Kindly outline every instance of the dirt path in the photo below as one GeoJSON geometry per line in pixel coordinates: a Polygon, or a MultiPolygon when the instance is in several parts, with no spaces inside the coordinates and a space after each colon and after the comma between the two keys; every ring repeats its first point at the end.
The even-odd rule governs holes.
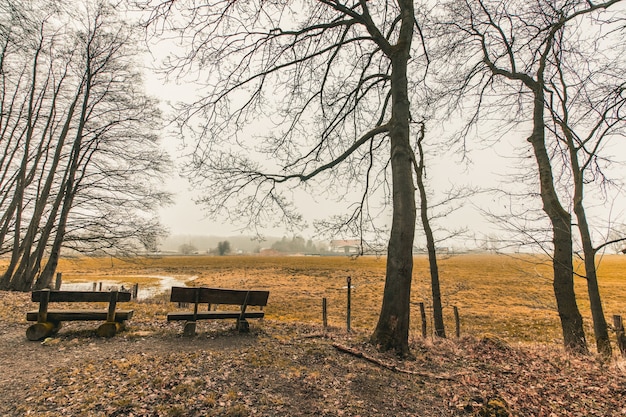
{"type": "Polygon", "coordinates": [[[49,352],[45,352],[45,357],[41,357],[42,350],[40,344],[25,344],[24,328],[13,328],[0,336],[0,396],[3,400],[0,404],[0,415],[12,415],[16,402],[22,401],[35,392],[40,377],[46,373],[41,365],[48,361],[49,352]]]}
{"type": "Polygon", "coordinates": [[[203,352],[227,352],[233,349],[243,349],[255,342],[253,337],[240,336],[234,332],[226,330],[227,337],[202,336],[183,339],[175,325],[171,325],[169,331],[151,332],[140,328],[124,332],[111,339],[97,338],[93,333],[98,324],[90,323],[66,323],[57,336],[41,342],[30,341],[25,337],[26,322],[18,324],[4,322],[0,334],[0,412],[0,416],[22,416],[23,412],[16,406],[21,405],[26,406],[31,402],[38,402],[42,393],[51,388],[50,384],[57,374],[65,372],[69,369],[83,369],[89,364],[96,364],[104,369],[112,362],[128,357],[166,357],[174,352],[182,355],[203,352]]]}

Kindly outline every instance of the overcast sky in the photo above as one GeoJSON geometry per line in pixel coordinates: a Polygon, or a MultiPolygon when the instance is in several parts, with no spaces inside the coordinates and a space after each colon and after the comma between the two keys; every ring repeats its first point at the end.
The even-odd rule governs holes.
{"type": "MultiPolygon", "coordinates": [[[[470,155],[472,162],[469,168],[460,162],[458,156],[440,155],[427,161],[429,173],[428,187],[434,190],[446,190],[455,184],[484,187],[495,186],[508,181],[508,174],[516,171],[518,160],[510,158],[511,149],[515,146],[525,146],[529,131],[519,130],[510,134],[496,145],[473,151],[470,155]]],[[[172,235],[205,235],[228,236],[253,233],[240,230],[241,225],[232,225],[222,220],[214,221],[208,219],[201,207],[195,204],[193,200],[200,195],[200,190],[191,190],[187,181],[175,174],[167,183],[167,188],[174,193],[175,204],[160,211],[162,221],[170,230],[172,235]]],[[[450,229],[466,227],[470,229],[470,235],[482,236],[498,233],[499,227],[483,217],[475,204],[485,209],[498,210],[497,203],[492,197],[486,196],[482,197],[476,196],[460,210],[442,220],[436,220],[450,229]]],[[[295,202],[310,225],[314,220],[331,214],[340,208],[337,204],[325,200],[317,196],[311,196],[303,192],[296,192],[295,202]]],[[[190,99],[197,92],[192,87],[172,84],[166,85],[159,77],[150,76],[146,79],[148,91],[157,92],[163,103],[164,110],[168,109],[168,101],[173,101],[190,99]]],[[[611,217],[613,222],[626,222],[626,192],[618,193],[614,190],[612,195],[615,200],[613,205],[609,207],[598,206],[599,199],[595,199],[588,194],[586,204],[591,215],[597,214],[605,218],[611,217]]],[[[626,141],[614,142],[609,152],[622,161],[622,165],[614,165],[612,169],[613,178],[622,182],[626,180],[626,141]]],[[[166,134],[163,137],[163,145],[177,162],[182,162],[178,159],[180,142],[174,136],[166,134]]],[[[281,236],[292,234],[284,229],[267,228],[262,232],[268,236],[281,236]]],[[[314,231],[311,229],[301,232],[304,237],[313,237],[314,231]]],[[[477,244],[470,238],[464,245],[473,246],[477,244]]]]}
{"type": "MultiPolygon", "coordinates": [[[[455,157],[449,155],[437,157],[426,162],[429,171],[428,186],[435,191],[447,190],[454,184],[471,185],[485,187],[494,186],[507,181],[507,174],[515,171],[518,160],[507,158],[513,146],[524,146],[529,132],[521,129],[510,134],[496,146],[491,146],[481,150],[474,150],[471,154],[472,163],[469,169],[455,157]]],[[[167,188],[175,194],[175,204],[160,211],[162,221],[170,230],[172,234],[229,236],[248,233],[239,230],[240,226],[207,219],[201,207],[194,204],[193,200],[200,195],[196,190],[190,190],[187,181],[174,174],[167,184],[167,188]]],[[[146,86],[150,94],[155,95],[162,100],[164,111],[168,111],[168,102],[192,100],[198,91],[193,86],[165,83],[162,78],[149,73],[146,77],[146,86]]],[[[445,219],[445,225],[450,228],[467,227],[476,235],[485,235],[497,233],[498,227],[482,217],[478,209],[467,203],[463,208],[445,219]]],[[[302,193],[297,193],[294,203],[298,206],[309,223],[316,219],[331,214],[339,208],[336,204],[302,193]]],[[[611,218],[613,222],[625,223],[626,199],[626,192],[619,193],[613,192],[614,204],[609,207],[598,207],[598,199],[588,198],[586,204],[591,214],[598,214],[606,219],[611,218]]],[[[613,166],[612,173],[615,179],[621,182],[626,181],[626,141],[613,142],[611,153],[622,161],[621,165],[613,166]]],[[[174,136],[166,133],[163,136],[163,145],[177,160],[179,144],[174,136]]],[[[486,209],[499,209],[491,206],[496,203],[492,197],[474,197],[473,202],[486,209]]],[[[271,236],[290,235],[285,229],[265,229],[264,234],[271,236]]],[[[301,235],[312,238],[313,230],[304,230],[301,235]]],[[[427,128],[438,130],[437,126],[427,128]]]]}

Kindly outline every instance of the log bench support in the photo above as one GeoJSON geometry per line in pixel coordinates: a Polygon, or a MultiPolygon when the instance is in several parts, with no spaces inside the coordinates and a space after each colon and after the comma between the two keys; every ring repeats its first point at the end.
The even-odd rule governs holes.
{"type": "Polygon", "coordinates": [[[118,302],[130,301],[131,296],[130,292],[123,292],[113,291],[109,292],[71,291],[52,291],[47,289],[32,292],[32,302],[39,302],[39,310],[27,312],[27,321],[37,321],[27,328],[26,333],[27,338],[34,341],[44,339],[58,332],[61,327],[61,323],[65,321],[104,321],[96,331],[97,335],[103,337],[112,337],[124,328],[124,322],[132,317],[133,310],[116,310],[118,302]],[[108,309],[74,310],[52,310],[48,308],[50,302],[81,302],[85,303],[94,302],[108,302],[108,309]]]}
{"type": "Polygon", "coordinates": [[[269,291],[238,290],[200,287],[173,287],[169,301],[179,303],[179,306],[193,303],[193,312],[172,312],[167,315],[167,321],[184,321],[183,336],[192,338],[196,333],[196,324],[198,320],[209,319],[236,319],[236,329],[240,332],[249,332],[249,324],[247,319],[254,318],[262,319],[264,315],[262,308],[267,305],[269,291]],[[221,310],[211,311],[211,305],[230,305],[239,307],[238,311],[225,311],[221,310]],[[199,304],[208,304],[207,311],[199,311],[199,304]],[[247,306],[256,306],[261,310],[249,311],[247,306]]]}

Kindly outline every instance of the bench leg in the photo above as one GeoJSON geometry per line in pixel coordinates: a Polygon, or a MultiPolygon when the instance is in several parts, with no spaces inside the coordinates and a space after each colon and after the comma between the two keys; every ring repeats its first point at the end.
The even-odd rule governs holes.
{"type": "Polygon", "coordinates": [[[249,324],[246,319],[239,319],[238,318],[236,327],[239,332],[244,333],[249,332],[249,324]]]}
{"type": "Polygon", "coordinates": [[[61,322],[38,322],[28,327],[26,331],[26,335],[28,340],[35,341],[41,340],[53,335],[57,333],[61,326],[61,322]]]}
{"type": "Polygon", "coordinates": [[[183,336],[186,337],[191,337],[195,336],[196,332],[196,322],[194,321],[186,321],[184,327],[183,332],[183,336]]]}
{"type": "Polygon", "coordinates": [[[123,323],[115,322],[106,322],[97,327],[96,334],[100,337],[113,337],[124,328],[123,323]]]}

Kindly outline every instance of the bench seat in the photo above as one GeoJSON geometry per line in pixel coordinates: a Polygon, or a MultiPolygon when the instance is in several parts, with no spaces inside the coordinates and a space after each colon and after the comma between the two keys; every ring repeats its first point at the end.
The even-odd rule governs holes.
{"type": "Polygon", "coordinates": [[[245,290],[199,287],[172,287],[170,301],[179,303],[179,308],[183,305],[193,304],[193,311],[171,312],[167,314],[167,321],[185,321],[183,336],[195,336],[196,321],[200,320],[223,319],[235,319],[237,329],[241,332],[246,332],[250,329],[247,320],[253,318],[260,319],[264,318],[263,307],[267,305],[269,291],[263,290],[245,290]],[[219,310],[211,311],[211,305],[222,305],[229,306],[227,310],[219,310]],[[199,310],[199,304],[208,304],[208,311],[199,310]],[[260,307],[260,310],[246,310],[250,306],[260,307]],[[231,306],[239,306],[239,310],[233,311],[231,306]]]}
{"type": "MultiPolygon", "coordinates": [[[[220,319],[239,319],[242,315],[241,311],[212,311],[208,312],[198,312],[195,317],[199,320],[220,319]]],[[[174,312],[167,314],[167,321],[177,321],[181,320],[192,321],[194,320],[194,312],[174,312]]],[[[248,311],[243,314],[243,319],[252,318],[264,318],[264,311],[248,311]]]]}
{"type": "MultiPolygon", "coordinates": [[[[101,310],[47,310],[47,320],[51,322],[76,321],[103,321],[107,320],[108,310],[105,309],[101,310]]],[[[120,323],[132,318],[133,310],[116,310],[113,322],[114,321],[120,323]]],[[[35,310],[27,312],[27,321],[37,321],[38,319],[39,311],[35,310]]]]}

